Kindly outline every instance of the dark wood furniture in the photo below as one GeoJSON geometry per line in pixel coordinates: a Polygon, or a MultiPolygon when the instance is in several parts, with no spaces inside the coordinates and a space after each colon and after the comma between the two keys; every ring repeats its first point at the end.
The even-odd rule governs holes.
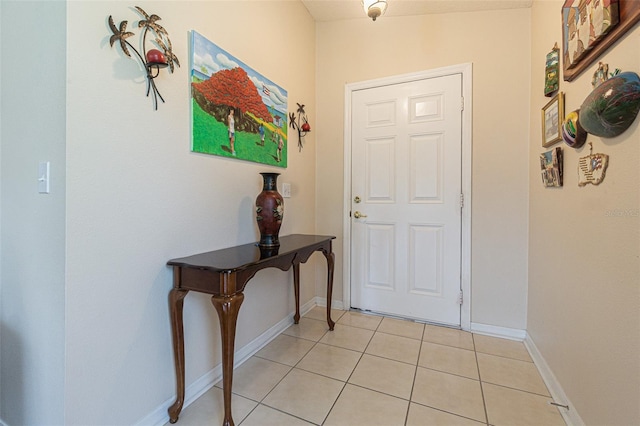
{"type": "Polygon", "coordinates": [[[234,358],[234,348],[236,325],[239,310],[244,298],[243,291],[248,281],[260,270],[273,267],[286,271],[293,267],[294,289],[296,307],[294,321],[297,325],[300,318],[299,296],[300,264],[306,262],[314,252],[321,251],[326,259],[328,268],[327,281],[327,321],[330,331],[335,327],[330,315],[335,255],[332,251],[333,236],[305,235],[298,234],[281,237],[279,249],[261,249],[254,243],[170,260],[167,264],[173,267],[173,288],[170,292],[169,297],[177,393],[176,400],[168,410],[171,424],[177,422],[185,398],[185,371],[183,317],[183,301],[189,290],[212,294],[212,303],[218,313],[221,334],[224,407],[224,426],[233,426],[231,404],[234,358]]]}

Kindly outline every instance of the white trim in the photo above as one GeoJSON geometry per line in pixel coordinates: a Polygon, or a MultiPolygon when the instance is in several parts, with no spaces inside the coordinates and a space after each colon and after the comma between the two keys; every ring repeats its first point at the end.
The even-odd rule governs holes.
{"type": "Polygon", "coordinates": [[[467,330],[471,328],[471,209],[472,195],[471,197],[472,158],[472,63],[467,63],[419,72],[354,83],[345,84],[344,113],[344,157],[343,244],[343,306],[348,309],[351,305],[350,278],[351,264],[350,260],[351,230],[350,208],[351,204],[351,97],[353,91],[388,85],[404,83],[423,79],[440,77],[453,74],[462,74],[462,92],[464,101],[462,115],[462,187],[465,203],[462,213],[461,287],[463,292],[463,304],[461,308],[461,328],[467,330]]]}
{"type": "MultiPolygon", "coordinates": [[[[332,310],[346,310],[342,301],[332,300],[332,307],[331,305],[332,310]]],[[[325,307],[327,306],[326,301],[326,297],[316,297],[315,299],[316,305],[321,307],[325,307]]]]}
{"type": "Polygon", "coordinates": [[[566,395],[562,387],[533,341],[530,335],[527,334],[524,343],[540,374],[551,395],[554,402],[568,406],[568,410],[562,407],[558,407],[558,410],[562,416],[567,426],[584,426],[585,424],[566,395]]]}
{"type": "MultiPolygon", "coordinates": [[[[293,323],[293,311],[287,317],[283,319],[246,345],[235,352],[234,359],[234,369],[241,365],[285,330],[293,323]]],[[[183,406],[183,410],[185,409],[222,379],[222,366],[219,364],[187,386],[185,390],[185,401],[183,406]]],[[[165,424],[169,421],[168,410],[175,400],[175,393],[171,398],[167,400],[146,416],[137,422],[134,426],[143,426],[154,425],[161,426],[165,424]]],[[[316,300],[312,299],[299,308],[302,316],[317,305],[316,300]]],[[[0,426],[3,424],[0,419],[0,426]]]]}
{"type": "Polygon", "coordinates": [[[474,333],[497,337],[513,340],[523,341],[527,335],[526,330],[503,327],[491,325],[475,323],[471,323],[470,331],[474,333]]]}

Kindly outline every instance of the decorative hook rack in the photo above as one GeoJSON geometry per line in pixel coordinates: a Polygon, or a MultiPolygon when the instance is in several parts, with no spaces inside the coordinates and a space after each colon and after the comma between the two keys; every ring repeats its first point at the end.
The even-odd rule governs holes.
{"type": "Polygon", "coordinates": [[[108,17],[109,26],[113,34],[109,40],[111,47],[118,41],[123,53],[130,58],[134,59],[129,50],[133,50],[139,60],[146,71],[147,83],[147,98],[153,89],[154,109],[157,110],[158,104],[158,96],[164,104],[165,101],[159,92],[154,80],[159,74],[161,68],[169,67],[172,74],[174,70],[174,65],[180,66],[178,59],[172,50],[172,45],[167,32],[164,28],[156,22],[162,19],[156,14],[148,15],[141,7],[135,6],[135,8],[145,19],[138,21],[138,28],[144,28],[142,35],[142,51],[145,53],[144,58],[137,49],[130,43],[126,39],[136,34],[127,31],[128,21],[122,20],[117,28],[111,15],[108,17]],[[149,32],[152,32],[155,37],[155,42],[162,51],[155,49],[146,50],[146,39],[149,32]]]}
{"type": "Polygon", "coordinates": [[[298,108],[297,111],[297,117],[292,111],[289,115],[290,127],[298,131],[298,143],[299,151],[301,151],[303,144],[303,139],[306,134],[311,131],[311,127],[308,121],[306,114],[304,110],[305,105],[297,103],[298,108]]]}

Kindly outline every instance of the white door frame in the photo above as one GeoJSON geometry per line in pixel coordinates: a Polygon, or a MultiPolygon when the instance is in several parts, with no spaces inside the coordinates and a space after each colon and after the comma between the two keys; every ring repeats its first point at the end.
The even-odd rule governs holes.
{"type": "Polygon", "coordinates": [[[463,303],[461,307],[461,328],[466,331],[471,329],[471,187],[472,151],[472,63],[467,63],[418,72],[353,83],[345,84],[344,131],[344,150],[343,251],[343,306],[348,309],[351,305],[351,219],[350,215],[351,205],[351,150],[352,146],[351,135],[351,122],[352,110],[351,99],[353,91],[409,82],[419,80],[445,76],[453,74],[462,74],[463,109],[462,114],[462,192],[464,199],[464,206],[462,213],[461,283],[463,295],[463,303]]]}

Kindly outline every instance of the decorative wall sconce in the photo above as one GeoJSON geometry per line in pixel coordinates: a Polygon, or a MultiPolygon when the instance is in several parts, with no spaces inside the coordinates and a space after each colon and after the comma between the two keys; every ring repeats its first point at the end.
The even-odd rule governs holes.
{"type": "Polygon", "coordinates": [[[362,0],[362,3],[364,10],[368,17],[372,18],[373,21],[376,21],[377,18],[385,13],[387,6],[387,0],[362,0]]]}
{"type": "Polygon", "coordinates": [[[134,59],[130,53],[129,49],[133,50],[146,72],[147,82],[147,97],[153,89],[154,105],[154,109],[157,110],[158,102],[157,98],[165,102],[158,90],[154,80],[159,74],[161,68],[168,67],[173,74],[174,69],[174,65],[180,66],[178,58],[172,51],[172,45],[167,32],[164,28],[156,22],[162,19],[156,14],[148,15],[141,7],[135,6],[135,8],[145,19],[138,21],[138,28],[144,28],[142,35],[142,50],[145,54],[144,58],[135,47],[125,39],[134,35],[132,32],[127,32],[127,27],[128,21],[125,20],[120,22],[119,27],[115,26],[112,16],[108,18],[109,26],[113,34],[110,38],[110,42],[111,48],[117,40],[123,52],[126,56],[134,59]],[[146,39],[147,35],[150,31],[155,37],[155,43],[162,51],[155,49],[146,50],[146,39]]]}
{"type": "Polygon", "coordinates": [[[307,133],[311,131],[311,128],[304,110],[305,105],[297,104],[298,107],[297,112],[298,116],[296,117],[295,113],[291,112],[289,115],[290,124],[289,122],[290,127],[298,131],[299,140],[298,141],[299,151],[301,151],[303,144],[303,138],[307,133]]]}

